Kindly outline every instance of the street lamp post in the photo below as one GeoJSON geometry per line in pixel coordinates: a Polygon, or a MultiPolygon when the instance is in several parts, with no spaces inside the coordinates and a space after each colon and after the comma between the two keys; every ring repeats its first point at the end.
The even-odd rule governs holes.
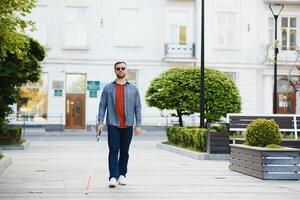
{"type": "Polygon", "coordinates": [[[279,51],[278,49],[277,34],[277,21],[280,14],[284,6],[283,4],[273,3],[275,4],[270,3],[269,6],[270,9],[273,15],[275,22],[275,31],[274,54],[274,81],[273,98],[273,114],[276,114],[277,112],[277,55],[279,51]]]}
{"type": "Polygon", "coordinates": [[[205,22],[204,17],[204,0],[202,0],[201,13],[201,63],[200,86],[200,128],[204,128],[204,74],[205,76],[204,71],[204,20],[205,22]]]}

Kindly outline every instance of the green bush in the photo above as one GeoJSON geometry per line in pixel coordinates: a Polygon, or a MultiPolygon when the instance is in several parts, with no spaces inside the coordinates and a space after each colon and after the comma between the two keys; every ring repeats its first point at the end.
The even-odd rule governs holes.
{"type": "Polygon", "coordinates": [[[4,128],[0,134],[0,144],[6,145],[9,144],[18,144],[22,142],[22,128],[18,126],[14,126],[16,127],[9,127],[5,129],[4,128]]]}
{"type": "Polygon", "coordinates": [[[264,147],[275,149],[284,148],[282,146],[275,144],[271,144],[264,147]]]}
{"type": "Polygon", "coordinates": [[[246,144],[253,146],[264,147],[271,144],[279,145],[281,140],[281,135],[279,129],[279,127],[274,120],[261,119],[257,119],[253,121],[247,126],[246,135],[246,144]]]}
{"type": "Polygon", "coordinates": [[[211,128],[212,132],[217,132],[228,133],[228,129],[226,125],[224,124],[214,123],[216,124],[211,124],[211,128]]]}
{"type": "Polygon", "coordinates": [[[206,151],[206,129],[194,128],[195,127],[190,128],[186,127],[176,127],[172,126],[174,127],[167,127],[166,132],[167,132],[167,136],[169,143],[173,144],[187,148],[202,152],[206,151]]]}

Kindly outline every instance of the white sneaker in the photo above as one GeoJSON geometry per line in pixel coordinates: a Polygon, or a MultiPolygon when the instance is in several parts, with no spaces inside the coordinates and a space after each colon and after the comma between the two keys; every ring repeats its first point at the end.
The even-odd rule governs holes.
{"type": "Polygon", "coordinates": [[[118,180],[118,184],[121,185],[127,185],[127,182],[125,176],[121,175],[118,180]]]}
{"type": "Polygon", "coordinates": [[[117,183],[116,179],[115,178],[111,178],[109,181],[108,187],[109,186],[111,188],[112,188],[116,187],[117,183]]]}

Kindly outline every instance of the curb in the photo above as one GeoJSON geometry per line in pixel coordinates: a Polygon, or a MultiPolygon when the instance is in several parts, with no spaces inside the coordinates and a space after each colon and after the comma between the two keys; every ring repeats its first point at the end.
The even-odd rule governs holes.
{"type": "Polygon", "coordinates": [[[202,160],[229,160],[230,158],[230,154],[212,154],[206,153],[196,152],[189,150],[188,150],[170,145],[165,144],[161,143],[159,143],[158,145],[157,143],[157,148],[162,149],[179,154],[184,156],[189,157],[193,159],[202,160]]]}
{"type": "Polygon", "coordinates": [[[3,150],[24,150],[28,148],[30,144],[30,141],[29,140],[25,140],[25,142],[21,144],[11,145],[0,145],[0,148],[3,150]]]}
{"type": "Polygon", "coordinates": [[[7,168],[12,164],[12,160],[11,157],[5,156],[0,160],[0,176],[6,169],[7,168]]]}

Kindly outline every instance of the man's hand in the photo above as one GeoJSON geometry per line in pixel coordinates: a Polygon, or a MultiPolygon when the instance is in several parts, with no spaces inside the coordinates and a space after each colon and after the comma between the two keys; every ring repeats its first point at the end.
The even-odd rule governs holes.
{"type": "Polygon", "coordinates": [[[103,128],[103,124],[98,124],[97,129],[96,127],[97,134],[100,130],[102,133],[103,128]]]}
{"type": "Polygon", "coordinates": [[[139,136],[141,133],[141,128],[140,127],[136,127],[135,130],[135,136],[139,136]]]}

